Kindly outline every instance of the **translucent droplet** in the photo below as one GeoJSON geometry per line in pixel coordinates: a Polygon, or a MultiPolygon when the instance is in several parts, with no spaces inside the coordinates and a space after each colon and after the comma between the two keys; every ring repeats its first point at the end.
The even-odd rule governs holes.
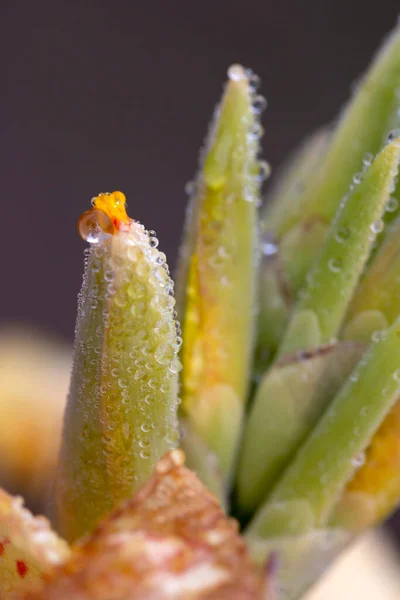
{"type": "Polygon", "coordinates": [[[228,68],[228,72],[227,73],[229,78],[233,81],[238,81],[242,80],[246,78],[246,74],[245,70],[241,65],[237,64],[233,64],[228,68]]]}
{"type": "Polygon", "coordinates": [[[350,230],[346,227],[340,227],[337,231],[335,235],[335,237],[336,241],[340,243],[344,243],[349,239],[350,235],[350,230]]]}
{"type": "Polygon", "coordinates": [[[252,72],[250,73],[248,77],[249,84],[250,90],[253,94],[255,92],[259,89],[261,82],[259,76],[252,72]]]}
{"type": "Polygon", "coordinates": [[[331,271],[335,273],[336,273],[340,272],[342,267],[340,261],[336,259],[332,259],[328,262],[328,266],[331,271]]]}
{"type": "Polygon", "coordinates": [[[81,237],[86,241],[93,244],[97,244],[103,241],[108,235],[113,233],[114,229],[112,222],[108,215],[101,210],[93,208],[83,213],[78,222],[78,230],[81,237]]]}
{"type": "Polygon", "coordinates": [[[266,161],[259,161],[258,164],[259,171],[257,175],[257,180],[261,182],[268,178],[271,172],[271,168],[268,162],[266,161]]]}
{"type": "Polygon", "coordinates": [[[365,462],[366,457],[364,452],[361,452],[351,459],[352,465],[356,468],[360,468],[365,462]]]}
{"type": "Polygon", "coordinates": [[[388,142],[391,142],[395,139],[399,137],[400,137],[400,129],[393,129],[388,135],[388,139],[387,137],[388,142]]]}
{"type": "Polygon", "coordinates": [[[371,336],[371,340],[374,342],[379,342],[382,338],[382,332],[378,330],[379,331],[374,331],[371,336]]]}
{"type": "Polygon", "coordinates": [[[390,197],[386,205],[386,212],[392,213],[396,211],[398,209],[399,203],[396,197],[390,197]]]}
{"type": "Polygon", "coordinates": [[[383,231],[384,228],[384,224],[383,220],[379,219],[378,219],[372,223],[370,227],[371,231],[376,234],[378,234],[383,231]]]}
{"type": "Polygon", "coordinates": [[[262,243],[262,249],[264,256],[268,257],[273,255],[277,253],[278,251],[278,247],[272,235],[268,232],[263,236],[262,243]]]}
{"type": "Polygon", "coordinates": [[[178,373],[182,368],[182,364],[180,362],[176,357],[171,363],[171,364],[169,368],[170,372],[174,374],[178,373]]]}
{"type": "Polygon", "coordinates": [[[371,153],[366,153],[363,159],[363,162],[366,167],[370,166],[372,164],[374,157],[375,156],[371,153]]]}
{"type": "Polygon", "coordinates": [[[361,183],[363,178],[363,173],[359,172],[361,173],[356,173],[353,177],[353,183],[357,185],[361,183]]]}
{"type": "Polygon", "coordinates": [[[259,120],[254,120],[251,124],[248,133],[250,140],[260,139],[259,138],[263,136],[264,131],[262,126],[259,120]]]}
{"type": "Polygon", "coordinates": [[[254,113],[258,114],[262,113],[265,109],[267,105],[267,101],[265,97],[261,95],[255,95],[252,100],[252,109],[254,113]]]}

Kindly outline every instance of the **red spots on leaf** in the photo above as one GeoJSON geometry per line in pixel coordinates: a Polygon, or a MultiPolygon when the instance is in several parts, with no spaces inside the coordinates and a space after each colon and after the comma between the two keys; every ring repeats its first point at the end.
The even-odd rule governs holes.
{"type": "Polygon", "coordinates": [[[17,560],[16,563],[16,567],[18,575],[22,578],[24,578],[26,575],[28,571],[28,568],[25,562],[21,560],[17,560]]]}
{"type": "Polygon", "coordinates": [[[0,543],[0,556],[4,555],[5,550],[5,546],[10,543],[10,541],[6,536],[0,543]]]}

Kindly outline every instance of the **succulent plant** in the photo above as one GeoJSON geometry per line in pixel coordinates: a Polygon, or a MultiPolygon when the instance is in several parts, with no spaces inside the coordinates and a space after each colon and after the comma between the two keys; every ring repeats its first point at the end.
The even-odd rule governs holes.
{"type": "Polygon", "coordinates": [[[336,124],[311,136],[288,163],[261,207],[262,185],[270,166],[260,158],[261,113],[267,103],[258,93],[259,79],[249,70],[235,64],[228,69],[228,81],[207,135],[196,177],[188,187],[189,205],[177,272],[176,307],[173,281],[155,233],[127,216],[125,196],[120,192],[97,195],[79,221],[80,235],[89,242],[75,334],[74,362],[55,491],[58,506],[57,527],[69,543],[61,539],[42,518],[35,518],[4,491],[0,496],[0,594],[2,598],[123,600],[145,598],[208,598],[297,600],[359,532],[384,520],[400,502],[400,213],[397,180],[400,155],[400,33],[398,27],[389,36],[336,124]]]}

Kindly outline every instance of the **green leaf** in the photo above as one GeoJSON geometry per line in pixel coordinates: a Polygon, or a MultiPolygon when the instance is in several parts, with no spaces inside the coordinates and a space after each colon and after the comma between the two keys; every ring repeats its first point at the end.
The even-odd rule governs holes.
{"type": "Polygon", "coordinates": [[[177,358],[178,344],[173,313],[175,300],[170,294],[173,288],[163,254],[155,247],[159,241],[139,223],[130,221],[112,234],[102,234],[87,252],[83,285],[79,297],[72,379],[65,420],[58,484],[59,526],[68,539],[73,540],[92,529],[97,522],[122,499],[131,495],[150,475],[156,462],[170,449],[177,446],[179,437],[176,417],[179,362],[177,358]]]}
{"type": "Polygon", "coordinates": [[[293,210],[297,213],[297,203],[312,183],[318,169],[320,169],[328,149],[331,138],[331,132],[326,128],[322,128],[305,139],[283,167],[277,174],[276,181],[271,190],[268,191],[262,213],[261,224],[262,232],[269,232],[281,239],[280,230],[280,223],[286,220],[293,210]]]}
{"type": "MultiPolygon", "coordinates": [[[[378,428],[394,404],[400,392],[400,319],[398,319],[381,339],[374,343],[362,359],[337,395],[278,482],[266,503],[257,513],[248,529],[250,535],[268,536],[268,528],[264,522],[264,514],[268,515],[270,504],[303,500],[308,502],[314,516],[316,527],[323,527],[327,522],[346,485],[359,465],[359,455],[364,452],[378,428]]],[[[283,524],[279,535],[286,535],[287,527],[283,524]]]]}
{"type": "Polygon", "coordinates": [[[363,346],[346,343],[340,343],[335,346],[322,348],[312,353],[288,357],[283,361],[279,361],[269,370],[258,388],[245,430],[245,435],[239,461],[237,485],[238,504],[242,512],[248,514],[260,505],[306,435],[316,422],[362,355],[363,346]]]}
{"type": "Polygon", "coordinates": [[[254,561],[261,566],[267,565],[267,570],[272,589],[277,592],[276,598],[280,600],[297,600],[324,574],[326,570],[352,540],[351,534],[343,529],[336,528],[312,529],[306,532],[268,539],[253,537],[247,537],[248,546],[254,561]]]}
{"type": "Polygon", "coordinates": [[[368,159],[367,154],[376,154],[391,130],[398,125],[399,120],[398,111],[400,104],[398,93],[400,85],[400,28],[396,27],[394,31],[390,34],[358,87],[354,96],[344,111],[332,136],[332,140],[321,167],[315,171],[315,176],[299,196],[297,202],[290,205],[290,210],[280,210],[272,216],[273,206],[268,217],[271,222],[271,226],[278,239],[294,225],[317,215],[329,222],[335,214],[340,203],[347,191],[354,175],[363,169],[363,161],[368,159]]]}
{"type": "Polygon", "coordinates": [[[188,421],[218,458],[223,475],[229,479],[236,452],[250,379],[253,346],[258,236],[256,226],[260,183],[265,167],[256,157],[259,147],[259,127],[258,114],[263,100],[252,91],[252,78],[242,67],[235,65],[228,70],[230,79],[214,118],[202,157],[200,168],[193,190],[181,260],[178,293],[184,341],[182,356],[183,367],[182,386],[182,409],[188,421]]]}
{"type": "MultiPolygon", "coordinates": [[[[382,323],[386,321],[387,325],[391,324],[396,319],[400,312],[400,221],[398,217],[388,228],[384,242],[359,285],[353,298],[346,316],[347,321],[343,335],[349,337],[355,325],[366,314],[370,315],[371,311],[378,312],[382,315],[382,323]]],[[[364,317],[366,333],[370,335],[379,328],[375,324],[368,326],[364,317]]],[[[361,329],[358,325],[360,333],[361,329]]]]}
{"type": "MultiPolygon", "coordinates": [[[[316,315],[321,336],[320,343],[325,344],[335,340],[365,264],[369,256],[373,242],[382,225],[381,219],[396,178],[400,153],[400,140],[396,139],[384,148],[366,171],[361,182],[355,185],[344,199],[332,224],[323,248],[307,278],[307,283],[293,312],[292,321],[306,311],[311,311],[316,315]]],[[[298,328],[289,325],[279,350],[279,356],[298,348],[298,328]]]]}
{"type": "Polygon", "coordinates": [[[201,437],[193,429],[185,419],[181,419],[181,447],[185,454],[186,459],[185,462],[186,466],[194,471],[202,482],[218,499],[225,508],[227,505],[227,491],[223,479],[222,474],[219,469],[217,457],[210,451],[201,437]]]}

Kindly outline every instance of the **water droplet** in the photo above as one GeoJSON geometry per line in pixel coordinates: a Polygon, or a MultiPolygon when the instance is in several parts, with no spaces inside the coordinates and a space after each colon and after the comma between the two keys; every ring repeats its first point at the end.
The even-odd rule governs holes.
{"type": "Polygon", "coordinates": [[[259,161],[258,164],[259,171],[257,175],[257,181],[261,182],[268,178],[271,172],[271,168],[268,162],[266,161],[259,161]]]}
{"type": "Polygon", "coordinates": [[[248,78],[250,90],[253,94],[255,92],[259,89],[261,82],[259,76],[252,72],[250,73],[252,74],[248,74],[248,78]]]}
{"type": "Polygon", "coordinates": [[[258,120],[254,120],[250,125],[248,133],[250,140],[253,140],[258,139],[262,136],[264,132],[263,128],[261,124],[258,120]]]}
{"type": "Polygon", "coordinates": [[[328,267],[332,272],[337,273],[341,271],[341,262],[337,259],[330,259],[328,263],[328,267]]]}
{"type": "Polygon", "coordinates": [[[384,223],[383,220],[379,219],[378,219],[372,223],[370,227],[371,231],[376,234],[377,234],[383,231],[384,227],[384,223]]]}
{"type": "Polygon", "coordinates": [[[277,253],[278,251],[278,247],[272,235],[268,232],[266,232],[262,240],[262,249],[264,256],[268,257],[273,255],[277,253]]]}
{"type": "Polygon", "coordinates": [[[371,340],[374,342],[379,342],[382,338],[382,332],[379,330],[375,331],[374,331],[371,336],[371,340]]]}
{"type": "Polygon", "coordinates": [[[396,380],[394,381],[400,382],[400,368],[398,371],[397,369],[393,375],[394,379],[396,380]]]}
{"type": "Polygon", "coordinates": [[[354,456],[351,461],[352,465],[356,468],[360,468],[365,462],[366,457],[364,452],[361,452],[354,456]]]}
{"type": "Polygon", "coordinates": [[[106,213],[101,210],[93,208],[83,214],[78,221],[78,230],[81,237],[86,241],[92,244],[100,244],[108,235],[113,233],[114,228],[111,220],[106,213]]]}
{"type": "Polygon", "coordinates": [[[400,129],[394,129],[389,133],[387,138],[388,142],[392,142],[395,139],[399,137],[400,137],[400,129]]]}
{"type": "Polygon", "coordinates": [[[340,227],[337,231],[335,235],[335,238],[338,243],[344,243],[348,240],[350,236],[350,232],[349,228],[345,227],[340,227]]]}
{"type": "Polygon", "coordinates": [[[353,183],[357,185],[361,183],[363,178],[363,174],[361,171],[360,173],[356,173],[353,177],[353,183]]]}
{"type": "Polygon", "coordinates": [[[267,105],[267,101],[265,97],[261,95],[255,95],[252,100],[252,109],[254,113],[259,114],[264,111],[267,105]]]}
{"type": "Polygon", "coordinates": [[[180,362],[176,357],[171,363],[170,367],[169,368],[170,372],[174,374],[178,373],[182,368],[182,366],[180,362]]]}
{"type": "Polygon", "coordinates": [[[137,246],[133,246],[128,248],[127,254],[129,259],[134,262],[138,262],[141,258],[142,256],[142,252],[137,246]]]}
{"type": "Polygon", "coordinates": [[[371,153],[366,153],[363,159],[363,162],[366,167],[370,166],[372,164],[374,157],[375,156],[371,153]]]}
{"type": "Polygon", "coordinates": [[[238,81],[242,80],[246,78],[246,73],[244,69],[241,65],[237,64],[232,64],[228,69],[227,74],[229,78],[233,81],[238,81]]]}
{"type": "Polygon", "coordinates": [[[392,213],[396,211],[398,209],[399,203],[396,197],[390,197],[386,205],[386,212],[392,213]]]}

